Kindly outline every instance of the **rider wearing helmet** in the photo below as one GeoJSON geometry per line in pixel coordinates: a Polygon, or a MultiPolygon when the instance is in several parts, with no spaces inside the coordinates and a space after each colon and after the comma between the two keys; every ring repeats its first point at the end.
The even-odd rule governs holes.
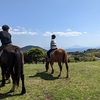
{"type": "Polygon", "coordinates": [[[0,36],[1,44],[2,44],[0,48],[0,51],[7,45],[12,43],[11,38],[11,34],[9,32],[10,27],[7,25],[3,25],[2,28],[3,31],[0,31],[0,36]]]}
{"type": "Polygon", "coordinates": [[[56,36],[54,34],[51,36],[50,49],[51,50],[47,51],[48,58],[50,58],[50,53],[56,49],[57,49],[57,45],[55,40],[56,36]]]}

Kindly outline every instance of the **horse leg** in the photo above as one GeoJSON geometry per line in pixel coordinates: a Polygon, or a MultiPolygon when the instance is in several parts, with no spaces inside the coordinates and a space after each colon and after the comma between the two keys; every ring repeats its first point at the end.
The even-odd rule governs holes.
{"type": "Polygon", "coordinates": [[[49,68],[49,62],[46,62],[45,69],[46,67],[46,72],[48,72],[49,68]]]}
{"type": "Polygon", "coordinates": [[[14,92],[16,89],[17,88],[15,84],[13,84],[11,89],[10,92],[14,92]]]}
{"type": "Polygon", "coordinates": [[[67,78],[69,77],[69,71],[68,62],[65,62],[67,73],[66,79],[67,78]]]}
{"type": "Polygon", "coordinates": [[[7,82],[10,83],[12,82],[12,80],[9,70],[6,70],[5,75],[7,82]]]}
{"type": "Polygon", "coordinates": [[[7,80],[7,83],[12,83],[12,81],[11,74],[7,80]]]}
{"type": "Polygon", "coordinates": [[[2,65],[1,67],[2,73],[2,86],[5,86],[5,69],[2,65]]]}
{"type": "Polygon", "coordinates": [[[11,75],[12,81],[13,85],[12,83],[12,87],[10,91],[10,92],[14,92],[16,90],[17,86],[15,80],[15,75],[13,71],[13,70],[12,68],[11,75]]]}
{"type": "Polygon", "coordinates": [[[16,89],[15,81],[12,77],[13,81],[13,84],[11,89],[10,92],[14,92],[16,89]]]}
{"type": "Polygon", "coordinates": [[[50,63],[52,70],[51,74],[55,73],[54,72],[54,67],[53,69],[54,62],[52,62],[50,63]]]}
{"type": "Polygon", "coordinates": [[[59,68],[60,68],[60,72],[58,76],[59,78],[61,76],[62,68],[61,62],[58,62],[59,68]]]}
{"type": "Polygon", "coordinates": [[[24,76],[23,71],[21,71],[21,75],[22,85],[22,90],[21,94],[27,93],[26,92],[24,81],[24,76]]]}
{"type": "Polygon", "coordinates": [[[11,83],[12,81],[11,74],[8,79],[8,83],[11,83]]]}

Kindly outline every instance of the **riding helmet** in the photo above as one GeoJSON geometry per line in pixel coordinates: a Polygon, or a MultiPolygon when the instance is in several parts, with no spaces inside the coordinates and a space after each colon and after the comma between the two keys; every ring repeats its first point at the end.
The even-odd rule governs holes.
{"type": "Polygon", "coordinates": [[[7,30],[11,28],[7,25],[3,25],[2,28],[3,30],[7,30]]]}
{"type": "Polygon", "coordinates": [[[53,39],[57,38],[56,37],[53,33],[52,38],[53,39]]]}

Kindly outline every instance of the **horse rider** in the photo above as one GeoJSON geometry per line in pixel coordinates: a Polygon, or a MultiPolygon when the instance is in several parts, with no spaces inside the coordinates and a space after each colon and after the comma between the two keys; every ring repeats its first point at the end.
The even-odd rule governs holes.
{"type": "Polygon", "coordinates": [[[3,31],[0,31],[0,36],[1,44],[2,44],[0,48],[0,51],[9,44],[12,44],[11,38],[11,34],[9,32],[10,27],[7,25],[3,25],[2,28],[3,31]]]}
{"type": "Polygon", "coordinates": [[[49,59],[47,60],[50,61],[50,53],[55,50],[57,49],[57,44],[55,39],[56,37],[57,36],[53,34],[51,37],[50,48],[51,49],[47,51],[47,55],[49,59]]]}

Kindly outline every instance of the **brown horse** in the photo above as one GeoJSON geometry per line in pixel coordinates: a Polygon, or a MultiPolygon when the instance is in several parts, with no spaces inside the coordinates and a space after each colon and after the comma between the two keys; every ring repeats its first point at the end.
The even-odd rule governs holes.
{"type": "Polygon", "coordinates": [[[50,58],[50,62],[48,60],[48,55],[46,58],[46,63],[45,68],[46,66],[46,73],[48,71],[49,67],[49,62],[50,64],[52,69],[51,75],[52,74],[54,73],[54,67],[53,69],[54,62],[58,62],[59,68],[60,68],[60,72],[58,76],[59,78],[61,76],[62,68],[62,64],[60,63],[65,63],[67,72],[67,74],[66,78],[68,78],[69,72],[68,67],[68,63],[67,52],[65,50],[61,49],[58,49],[54,50],[50,58]]]}
{"type": "Polygon", "coordinates": [[[21,76],[22,86],[22,93],[21,91],[22,94],[26,93],[26,91],[24,83],[24,71],[23,73],[24,69],[23,71],[24,60],[24,56],[22,51],[18,46],[10,45],[9,45],[7,46],[3,49],[3,52],[0,58],[0,62],[2,74],[2,86],[6,85],[5,84],[5,72],[9,78],[10,74],[11,75],[13,84],[12,89],[9,91],[11,92],[15,91],[17,85],[18,87],[19,85],[19,81],[21,76]]]}

